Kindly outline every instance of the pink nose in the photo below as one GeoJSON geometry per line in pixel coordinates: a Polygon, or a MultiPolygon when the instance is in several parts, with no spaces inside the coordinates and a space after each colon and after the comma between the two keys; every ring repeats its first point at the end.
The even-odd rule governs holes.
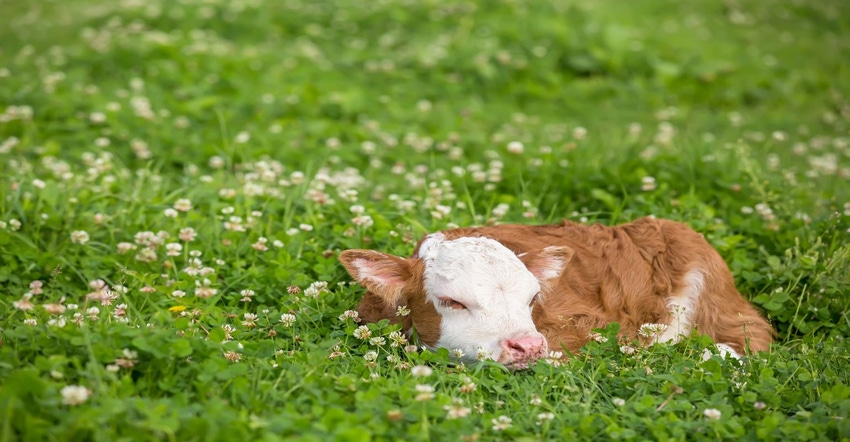
{"type": "Polygon", "coordinates": [[[509,339],[502,341],[501,345],[504,353],[513,362],[529,361],[543,357],[545,355],[548,348],[546,341],[542,336],[527,336],[517,339],[509,339]]]}

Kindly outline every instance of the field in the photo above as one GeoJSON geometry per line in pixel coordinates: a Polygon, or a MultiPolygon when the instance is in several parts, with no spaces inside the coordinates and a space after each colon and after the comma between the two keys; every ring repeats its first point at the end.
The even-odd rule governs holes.
{"type": "Polygon", "coordinates": [[[850,440],[850,49],[850,3],[834,1],[600,1],[297,0],[5,0],[0,32],[0,440],[545,440],[850,440]],[[711,339],[695,335],[683,342],[622,352],[615,323],[578,354],[513,373],[494,363],[454,364],[447,350],[434,353],[401,343],[394,326],[370,323],[365,330],[346,314],[363,294],[335,258],[345,248],[371,248],[406,257],[423,234],[454,226],[494,223],[596,222],[611,225],[650,215],[683,221],[704,235],[729,263],[741,292],[767,315],[779,334],[772,351],[735,360],[702,356],[711,339]]]}

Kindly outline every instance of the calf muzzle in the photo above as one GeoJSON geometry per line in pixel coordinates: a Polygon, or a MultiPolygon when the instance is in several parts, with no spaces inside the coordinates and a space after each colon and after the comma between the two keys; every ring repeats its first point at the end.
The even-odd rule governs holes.
{"type": "Polygon", "coordinates": [[[529,363],[545,356],[548,350],[548,346],[545,338],[541,335],[529,335],[514,339],[507,339],[501,342],[502,354],[499,362],[511,367],[519,369],[527,367],[529,363]]]}

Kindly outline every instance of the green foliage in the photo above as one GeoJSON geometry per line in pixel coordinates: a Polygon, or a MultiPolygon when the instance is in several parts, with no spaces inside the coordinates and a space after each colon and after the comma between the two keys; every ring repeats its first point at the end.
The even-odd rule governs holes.
{"type": "Polygon", "coordinates": [[[849,8],[840,2],[704,2],[482,1],[164,1],[5,2],[0,27],[0,315],[0,440],[570,440],[611,439],[850,440],[850,316],[850,134],[849,8]],[[704,235],[729,264],[741,292],[768,316],[779,334],[772,351],[737,361],[711,354],[711,339],[698,335],[672,346],[642,347],[616,339],[617,323],[599,331],[599,338],[565,361],[549,360],[517,373],[488,361],[469,366],[455,364],[448,352],[408,348],[386,321],[365,327],[344,316],[362,294],[335,260],[339,250],[367,247],[406,256],[423,233],[458,225],[498,222],[623,222],[649,215],[684,221],[704,235]]]}

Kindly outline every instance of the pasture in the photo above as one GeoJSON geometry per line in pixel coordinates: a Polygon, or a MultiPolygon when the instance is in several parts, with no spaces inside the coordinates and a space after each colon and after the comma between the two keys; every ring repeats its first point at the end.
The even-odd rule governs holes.
{"type": "Polygon", "coordinates": [[[245,0],[6,0],[0,20],[0,440],[612,440],[849,440],[850,429],[850,64],[850,5],[835,1],[651,1],[245,0]],[[616,339],[616,324],[566,361],[552,359],[514,373],[491,361],[455,365],[449,351],[424,352],[386,323],[358,325],[350,313],[363,293],[336,260],[342,249],[374,249],[406,257],[424,234],[451,227],[496,223],[620,223],[649,215],[683,221],[704,235],[730,265],[740,291],[765,313],[779,334],[771,351],[737,360],[702,357],[711,340],[696,335],[676,345],[631,346],[616,339]]]}

